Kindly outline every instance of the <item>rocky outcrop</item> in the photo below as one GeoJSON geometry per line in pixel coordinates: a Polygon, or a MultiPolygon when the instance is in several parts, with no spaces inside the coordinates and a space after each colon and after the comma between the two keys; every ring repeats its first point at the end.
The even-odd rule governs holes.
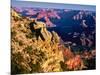
{"type": "MultiPolygon", "coordinates": [[[[61,44],[61,39],[58,34],[54,31],[51,31],[51,32],[47,30],[46,25],[45,23],[40,21],[36,21],[36,19],[32,18],[28,18],[20,16],[19,15],[16,11],[12,10],[11,25],[11,71],[13,74],[24,73],[47,72],[57,72],[73,70],[80,70],[87,67],[84,66],[84,63],[80,55],[76,55],[72,52],[70,47],[66,48],[62,42],[61,44]]],[[[93,55],[95,53],[94,51],[93,55]]]]}
{"type": "MultiPolygon", "coordinates": [[[[58,48],[58,44],[60,43],[58,34],[55,32],[54,31],[50,32],[46,29],[46,27],[45,23],[37,21],[36,22],[37,25],[34,26],[37,30],[39,26],[41,29],[40,34],[41,32],[41,34],[44,38],[46,40],[42,40],[40,36],[39,36],[37,41],[36,37],[37,39],[36,34],[37,33],[32,33],[30,29],[29,24],[31,21],[29,18],[28,20],[25,18],[21,20],[19,18],[16,22],[12,23],[12,24],[11,29],[11,61],[12,69],[12,73],[26,73],[43,72],[55,72],[62,71],[62,67],[61,69],[60,63],[61,61],[64,62],[64,61],[62,52],[63,51],[58,48]]],[[[17,15],[13,15],[13,18],[17,17],[15,16],[17,15]]],[[[13,22],[14,19],[12,19],[12,22],[13,22]]]]}

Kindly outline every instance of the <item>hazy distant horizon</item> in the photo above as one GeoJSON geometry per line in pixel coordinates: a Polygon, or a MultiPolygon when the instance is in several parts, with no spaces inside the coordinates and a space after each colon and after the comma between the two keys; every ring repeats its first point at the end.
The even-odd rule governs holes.
{"type": "Polygon", "coordinates": [[[61,9],[66,9],[77,10],[81,10],[92,11],[96,11],[96,6],[94,5],[85,5],[73,4],[69,4],[55,3],[51,3],[43,2],[39,2],[33,1],[35,2],[29,1],[20,1],[12,0],[11,2],[11,6],[14,7],[30,7],[43,8],[48,8],[61,9]]]}

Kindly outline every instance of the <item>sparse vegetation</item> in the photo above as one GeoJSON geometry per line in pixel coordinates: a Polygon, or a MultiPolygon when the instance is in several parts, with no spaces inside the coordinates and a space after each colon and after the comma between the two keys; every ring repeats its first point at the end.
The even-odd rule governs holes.
{"type": "MultiPolygon", "coordinates": [[[[29,28],[29,25],[26,24],[29,24],[31,21],[31,19],[26,20],[24,24],[24,22],[22,22],[19,21],[21,17],[23,20],[24,21],[24,19],[21,15],[20,17],[15,11],[11,11],[17,14],[15,16],[13,13],[13,17],[17,18],[17,19],[15,23],[12,24],[15,24],[11,26],[11,72],[12,74],[16,74],[20,73],[21,74],[30,73],[51,72],[55,72],[68,71],[79,70],[86,69],[88,65],[91,62],[87,61],[90,60],[94,63],[91,59],[95,56],[95,50],[90,52],[86,52],[80,53],[79,49],[78,52],[75,53],[71,51],[72,50],[67,47],[66,47],[60,43],[60,38],[56,32],[51,32],[46,29],[46,27],[43,28],[41,34],[43,39],[42,40],[40,35],[38,38],[39,39],[35,39],[37,38],[35,33],[32,33],[29,28]],[[16,26],[19,25],[20,22],[20,27],[18,29],[18,26],[16,26]],[[22,26],[21,27],[21,23],[24,25],[22,26]],[[17,25],[16,22],[17,22],[18,23],[17,25]]],[[[46,23],[36,21],[39,23],[37,24],[44,24],[46,23]]]]}

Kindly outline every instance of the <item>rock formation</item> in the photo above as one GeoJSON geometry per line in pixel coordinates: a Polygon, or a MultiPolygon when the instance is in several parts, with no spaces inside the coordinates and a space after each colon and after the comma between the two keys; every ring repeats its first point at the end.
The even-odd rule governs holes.
{"type": "MultiPolygon", "coordinates": [[[[15,22],[13,24],[12,22],[11,28],[11,59],[12,73],[26,73],[43,72],[55,72],[62,71],[62,69],[60,65],[61,60],[63,62],[64,62],[62,50],[61,51],[58,47],[59,42],[60,44],[59,39],[60,41],[58,34],[55,32],[54,31],[50,32],[46,29],[46,27],[45,23],[37,21],[36,20],[36,25],[34,25],[35,30],[36,29],[41,28],[41,32],[40,32],[42,36],[43,36],[45,40],[42,40],[41,37],[38,37],[38,41],[36,38],[36,34],[31,32],[29,25],[31,21],[30,19],[25,21],[25,19],[19,19],[15,22]]],[[[13,18],[15,18],[19,15],[17,14],[13,14],[13,18]]],[[[12,19],[12,21],[13,22],[14,19],[12,19]]]]}
{"type": "Polygon", "coordinates": [[[11,70],[12,74],[16,74],[21,73],[19,74],[32,73],[50,72],[58,72],[70,70],[80,70],[84,68],[84,64],[80,56],[81,55],[74,55],[72,51],[68,48],[65,47],[64,44],[61,43],[61,39],[58,34],[54,31],[51,31],[51,32],[47,30],[46,25],[44,22],[37,21],[33,18],[30,18],[19,16],[20,15],[13,10],[12,9],[11,22],[11,70]]]}

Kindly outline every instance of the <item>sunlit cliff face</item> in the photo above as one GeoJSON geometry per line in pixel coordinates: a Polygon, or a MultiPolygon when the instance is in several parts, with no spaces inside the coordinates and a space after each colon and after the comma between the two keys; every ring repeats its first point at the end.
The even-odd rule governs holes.
{"type": "Polygon", "coordinates": [[[47,25],[51,27],[54,25],[56,24],[53,24],[50,20],[50,18],[62,19],[61,18],[58,14],[59,13],[52,9],[44,9],[36,10],[31,8],[21,9],[23,8],[18,8],[14,7],[14,8],[17,12],[21,13],[25,11],[26,11],[26,15],[31,16],[38,15],[36,17],[37,21],[39,19],[45,18],[43,19],[45,20],[47,25]]]}
{"type": "MultiPolygon", "coordinates": [[[[25,73],[48,72],[55,72],[68,71],[81,70],[88,67],[84,64],[84,60],[86,63],[88,59],[89,60],[95,57],[96,55],[96,50],[86,51],[81,52],[83,53],[76,53],[76,54],[68,47],[67,49],[64,44],[60,43],[61,39],[61,37],[56,33],[58,32],[52,31],[48,31],[46,27],[46,25],[48,25],[52,23],[49,18],[51,17],[54,18],[61,19],[54,10],[47,10],[43,9],[42,12],[38,13],[39,17],[38,15],[36,18],[24,17],[20,15],[15,11],[12,10],[11,21],[11,52],[12,68],[12,72],[15,73],[25,73]],[[33,29],[34,32],[31,32],[29,25],[35,18],[36,22],[36,24],[32,27],[35,27],[35,29],[41,29],[40,34],[41,32],[42,37],[46,40],[42,40],[42,38],[41,38],[39,33],[39,35],[38,39],[37,40],[36,33],[33,29]],[[45,23],[41,21],[37,21],[37,19],[43,18],[44,17],[47,22],[45,23]],[[63,62],[63,64],[65,67],[65,69],[61,66],[60,62],[63,62]],[[16,70],[17,68],[18,72],[16,72],[16,70]]],[[[37,12],[32,11],[30,10],[31,11],[27,14],[32,13],[33,13],[32,15],[36,14],[37,12]]],[[[30,9],[26,9],[28,10],[30,9]]],[[[20,12],[22,12],[21,10],[20,12]]],[[[67,13],[67,10],[66,11],[67,13]]]]}

